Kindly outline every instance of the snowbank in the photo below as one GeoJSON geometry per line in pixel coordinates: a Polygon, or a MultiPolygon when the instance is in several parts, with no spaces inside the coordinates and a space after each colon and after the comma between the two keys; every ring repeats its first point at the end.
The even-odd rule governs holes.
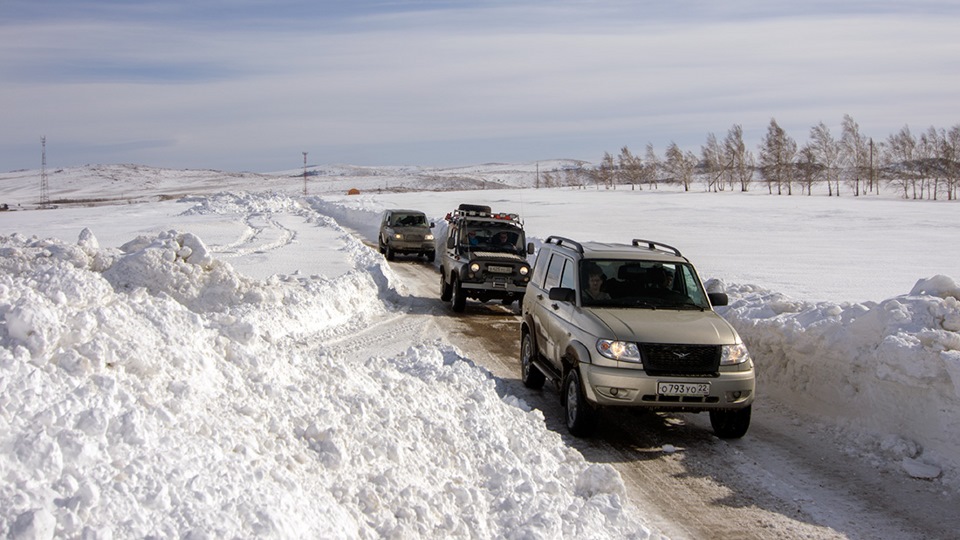
{"type": "Polygon", "coordinates": [[[716,309],[736,327],[757,361],[760,398],[771,397],[827,423],[825,427],[859,443],[850,452],[870,452],[902,465],[907,473],[917,477],[938,477],[942,472],[949,483],[957,484],[960,467],[960,336],[960,288],[947,276],[919,280],[911,293],[877,303],[845,304],[801,302],[754,286],[737,285],[725,286],[716,280],[708,285],[713,289],[727,291],[731,305],[716,309]]]}
{"type": "Polygon", "coordinates": [[[136,238],[119,249],[101,249],[92,233],[84,230],[77,245],[16,235],[0,238],[0,475],[0,534],[13,538],[92,537],[277,537],[288,538],[475,537],[651,537],[636,511],[622,508],[624,484],[610,465],[590,465],[544,426],[542,416],[511,397],[499,398],[492,378],[443,342],[412,342],[401,355],[361,355],[364,332],[373,324],[395,316],[396,281],[381,257],[344,233],[342,254],[356,269],[338,277],[275,277],[265,281],[250,280],[213,256],[198,236],[176,231],[136,238]]]}

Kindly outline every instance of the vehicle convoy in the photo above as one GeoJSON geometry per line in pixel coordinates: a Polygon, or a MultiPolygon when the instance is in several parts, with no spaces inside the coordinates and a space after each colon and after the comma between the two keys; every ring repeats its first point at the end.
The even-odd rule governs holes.
{"type": "Polygon", "coordinates": [[[522,222],[517,214],[493,213],[489,206],[462,204],[445,218],[448,223],[446,237],[440,260],[440,298],[444,301],[451,301],[453,312],[463,312],[468,297],[483,302],[497,298],[506,304],[522,300],[529,279],[530,267],[525,255],[533,253],[533,244],[526,245],[522,222]]]}
{"type": "Polygon", "coordinates": [[[755,392],[755,371],[751,357],[735,329],[711,308],[728,303],[726,293],[706,293],[692,263],[675,248],[653,241],[634,239],[631,244],[580,242],[551,235],[540,248],[522,305],[520,361],[523,382],[528,388],[540,389],[548,378],[558,385],[569,431],[576,436],[589,435],[603,407],[639,407],[653,410],[683,412],[708,412],[715,435],[722,438],[740,438],[748,431],[755,392]]]}
{"type": "Polygon", "coordinates": [[[435,261],[436,249],[434,236],[431,231],[435,223],[429,222],[425,214],[417,210],[395,209],[390,209],[383,212],[378,237],[379,252],[386,255],[387,260],[394,260],[396,254],[415,254],[419,256],[425,256],[427,260],[431,262],[435,261]]]}

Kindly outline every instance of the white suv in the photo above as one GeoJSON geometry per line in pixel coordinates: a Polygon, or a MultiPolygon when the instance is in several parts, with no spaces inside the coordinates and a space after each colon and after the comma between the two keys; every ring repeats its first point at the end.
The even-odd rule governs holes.
{"type": "Polygon", "coordinates": [[[755,392],[755,373],[752,359],[734,328],[711,309],[713,305],[727,305],[725,293],[706,293],[693,265],[674,247],[647,240],[634,240],[630,245],[575,241],[551,235],[541,247],[522,303],[521,356],[522,381],[529,388],[541,388],[547,378],[558,384],[566,412],[566,424],[572,435],[587,435],[593,429],[600,407],[634,407],[681,412],[709,412],[714,433],[721,438],[740,438],[748,431],[755,392]]]}

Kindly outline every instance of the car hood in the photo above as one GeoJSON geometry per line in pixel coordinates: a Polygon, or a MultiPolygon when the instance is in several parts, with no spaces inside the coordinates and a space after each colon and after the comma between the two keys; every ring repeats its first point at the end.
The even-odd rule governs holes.
{"type": "Polygon", "coordinates": [[[594,309],[591,314],[612,333],[611,338],[623,341],[655,343],[679,343],[709,345],[720,345],[736,343],[740,341],[735,329],[725,320],[713,311],[652,309],[594,309]]]}

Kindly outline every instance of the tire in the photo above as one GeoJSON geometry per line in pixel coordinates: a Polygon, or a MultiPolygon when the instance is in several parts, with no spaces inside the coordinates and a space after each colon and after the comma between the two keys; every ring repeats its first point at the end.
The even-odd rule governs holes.
{"type": "Polygon", "coordinates": [[[452,308],[454,312],[463,312],[465,308],[466,298],[460,281],[458,277],[454,277],[452,285],[452,295],[451,293],[452,308]]]}
{"type": "Polygon", "coordinates": [[[573,436],[582,437],[590,435],[595,427],[596,412],[591,404],[587,402],[583,391],[581,379],[577,368],[572,368],[565,379],[564,389],[565,403],[565,419],[568,430],[573,436]]]}
{"type": "Polygon", "coordinates": [[[442,270],[441,269],[440,278],[440,297],[441,301],[445,302],[450,301],[452,293],[452,288],[446,281],[442,270]]]}
{"type": "Polygon", "coordinates": [[[723,439],[734,439],[743,437],[746,433],[749,427],[752,411],[752,404],[746,407],[739,409],[722,409],[710,411],[710,422],[716,436],[723,439]]]}
{"type": "Polygon", "coordinates": [[[426,258],[428,262],[434,262],[436,257],[436,252],[434,251],[430,251],[426,253],[426,258]]]}
{"type": "Polygon", "coordinates": [[[385,254],[385,246],[382,240],[382,237],[378,237],[378,245],[379,251],[381,254],[385,254]]]}
{"type": "Polygon", "coordinates": [[[523,383],[527,388],[536,389],[541,389],[545,382],[545,376],[533,363],[537,356],[536,342],[533,336],[529,332],[525,332],[522,337],[520,354],[521,360],[521,378],[523,383]]]}
{"type": "Polygon", "coordinates": [[[386,253],[385,255],[387,260],[392,262],[395,258],[395,252],[388,244],[385,248],[386,253]]]}

